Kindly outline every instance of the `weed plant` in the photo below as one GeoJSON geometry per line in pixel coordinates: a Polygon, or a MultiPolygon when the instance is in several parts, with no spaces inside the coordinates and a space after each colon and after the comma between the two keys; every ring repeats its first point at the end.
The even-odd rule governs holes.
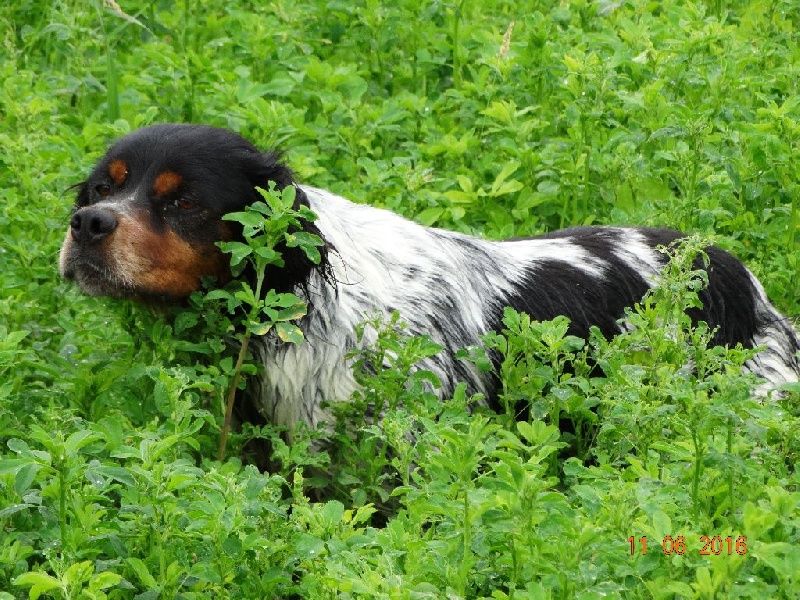
{"type": "MultiPolygon", "coordinates": [[[[800,16],[793,0],[620,2],[476,0],[255,3],[17,0],[0,6],[0,600],[11,598],[727,598],[800,597],[800,386],[788,386],[781,398],[763,399],[741,368],[750,351],[706,347],[712,333],[685,316],[704,280],[692,267],[709,236],[750,265],[782,312],[800,315],[800,49],[800,16]],[[124,301],[86,297],[57,277],[55,263],[73,198],[67,188],[83,177],[111,140],[143,125],[161,121],[201,122],[233,128],[263,147],[279,146],[301,180],[433,225],[494,238],[529,235],[568,225],[603,223],[670,226],[701,235],[674,252],[663,282],[625,316],[626,332],[614,338],[571,339],[563,318],[542,324],[507,310],[503,330],[460,354],[483,369],[496,365],[503,411],[492,413],[462,385],[441,401],[436,378],[416,365],[440,350],[428,339],[407,336],[400,315],[364,315],[375,343],[349,359],[362,388],[350,402],[335,405],[336,421],[325,429],[291,431],[254,423],[233,429],[222,461],[217,460],[227,399],[237,371],[252,373],[243,338],[271,326],[298,343],[296,298],[233,288],[196,297],[192,309],[166,313],[124,301]],[[263,472],[239,458],[254,437],[271,441],[274,468],[263,472]]],[[[270,262],[289,221],[266,234],[258,228],[294,219],[288,197],[267,193],[261,214],[234,217],[253,230],[246,245],[226,248],[237,259],[270,262]]],[[[313,255],[316,240],[293,238],[313,255]]]]}

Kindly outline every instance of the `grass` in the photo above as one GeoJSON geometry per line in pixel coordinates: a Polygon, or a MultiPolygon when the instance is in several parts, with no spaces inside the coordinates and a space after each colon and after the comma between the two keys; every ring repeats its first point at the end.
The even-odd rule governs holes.
{"type": "MultiPolygon", "coordinates": [[[[437,383],[413,364],[439,350],[429,340],[405,336],[401,315],[364,324],[379,331],[376,345],[352,357],[362,390],[344,407],[333,431],[294,430],[290,446],[276,427],[248,425],[229,439],[227,456],[240,456],[248,439],[270,443],[272,468],[264,472],[235,458],[215,460],[236,359],[222,341],[225,311],[202,323],[192,311],[167,316],[130,303],[82,296],[56,275],[57,254],[73,198],[67,187],[81,179],[113,138],[151,122],[192,121],[232,127],[263,147],[281,147],[301,180],[426,223],[494,238],[528,235],[568,225],[604,223],[670,226],[710,237],[748,263],[782,312],[800,316],[800,94],[800,17],[793,0],[521,3],[508,0],[429,2],[131,2],[17,0],[0,6],[0,431],[0,597],[107,598],[292,597],[469,598],[654,598],[797,597],[800,593],[800,389],[793,387],[781,401],[759,404],[739,368],[747,352],[704,347],[710,332],[690,327],[679,308],[691,304],[699,280],[685,266],[700,242],[679,252],[668,280],[629,317],[636,327],[612,340],[567,338],[562,320],[539,324],[508,311],[504,330],[484,342],[502,355],[503,414],[466,410],[473,401],[462,387],[442,403],[430,391],[437,383]],[[702,555],[702,537],[720,535],[719,554],[702,555]],[[531,418],[518,422],[512,406],[526,404],[531,418]]],[[[463,358],[487,366],[481,349],[466,349],[463,358]]]]}

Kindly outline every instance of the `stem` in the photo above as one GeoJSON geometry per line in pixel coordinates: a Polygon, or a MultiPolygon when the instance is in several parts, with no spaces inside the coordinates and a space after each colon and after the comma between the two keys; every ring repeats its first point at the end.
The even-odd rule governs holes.
{"type": "Polygon", "coordinates": [[[106,88],[107,116],[112,123],[119,118],[120,114],[118,87],[118,75],[115,62],[114,50],[102,8],[98,2],[96,8],[102,31],[105,45],[106,73],[106,88]]]}
{"type": "Polygon", "coordinates": [[[228,391],[226,401],[226,410],[219,444],[218,455],[218,461],[224,460],[227,441],[231,426],[232,414],[235,398],[235,393],[241,378],[241,368],[248,349],[250,337],[250,332],[246,332],[243,338],[234,371],[234,376],[228,391]]]}
{"type": "Polygon", "coordinates": [[[591,200],[590,197],[590,164],[591,148],[586,142],[586,135],[584,132],[584,151],[585,155],[584,164],[584,172],[583,207],[583,214],[589,214],[589,208],[591,200]]]}
{"type": "Polygon", "coordinates": [[[67,528],[66,530],[66,485],[64,473],[64,465],[61,464],[58,471],[59,479],[59,525],[60,531],[62,556],[65,554],[66,546],[67,528]]]}
{"type": "Polygon", "coordinates": [[[462,597],[466,595],[468,574],[470,569],[471,549],[471,526],[469,512],[468,487],[465,484],[464,491],[464,501],[463,505],[464,513],[463,555],[460,576],[461,592],[462,597]]]}
{"type": "Polygon", "coordinates": [[[461,65],[459,49],[459,30],[462,10],[465,0],[460,0],[455,10],[452,36],[453,38],[453,84],[455,88],[459,88],[461,84],[461,65]]]}
{"type": "Polygon", "coordinates": [[[107,79],[106,83],[107,95],[108,117],[112,122],[117,120],[120,115],[119,98],[117,80],[118,78],[115,66],[115,61],[112,47],[110,41],[106,40],[107,45],[106,50],[106,57],[107,79]]]}
{"type": "Polygon", "coordinates": [[[790,212],[790,218],[789,227],[787,233],[787,244],[789,248],[794,247],[798,235],[798,231],[800,231],[800,201],[797,197],[797,194],[793,194],[792,197],[790,212]]]}
{"type": "Polygon", "coordinates": [[[569,209],[570,195],[565,193],[562,208],[559,218],[559,228],[565,228],[566,219],[569,209]]]}
{"type": "Polygon", "coordinates": [[[700,510],[699,512],[698,495],[700,474],[702,465],[703,453],[701,447],[698,433],[695,430],[692,434],[693,442],[695,453],[695,457],[693,477],[692,488],[692,498],[696,514],[699,516],[700,510]]]}
{"type": "MultiPolygon", "coordinates": [[[[167,571],[166,558],[163,549],[163,539],[161,533],[163,531],[161,513],[158,504],[154,503],[153,508],[154,519],[153,520],[153,530],[151,533],[151,546],[153,546],[158,557],[159,567],[159,582],[164,583],[167,581],[167,571]]],[[[156,489],[156,494],[160,495],[162,491],[159,485],[156,489]]]]}
{"type": "MultiPolygon", "coordinates": [[[[241,376],[241,369],[248,350],[251,334],[249,330],[246,330],[243,336],[234,371],[233,379],[227,393],[225,415],[220,437],[218,452],[218,459],[220,462],[224,460],[228,436],[230,432],[233,408],[235,400],[235,395],[241,376]]],[[[256,303],[251,309],[247,320],[251,320],[259,310],[260,306],[261,291],[264,277],[264,268],[262,265],[258,273],[255,293],[256,303]]]]}
{"type": "MultiPolygon", "coordinates": [[[[554,399],[553,413],[551,416],[551,422],[560,432],[560,408],[558,404],[558,400],[554,399]]],[[[560,461],[558,452],[553,452],[550,457],[550,467],[554,476],[558,476],[560,461]]]]}
{"type": "Polygon", "coordinates": [[[726,448],[728,456],[729,466],[728,481],[729,515],[733,516],[734,500],[734,464],[731,458],[732,456],[733,428],[733,417],[728,417],[727,430],[727,446],[726,448]]]}
{"type": "Polygon", "coordinates": [[[515,596],[517,581],[519,577],[519,568],[518,557],[517,557],[515,540],[512,533],[510,537],[510,547],[512,563],[512,569],[513,577],[509,585],[510,591],[509,597],[513,599],[515,596]]]}

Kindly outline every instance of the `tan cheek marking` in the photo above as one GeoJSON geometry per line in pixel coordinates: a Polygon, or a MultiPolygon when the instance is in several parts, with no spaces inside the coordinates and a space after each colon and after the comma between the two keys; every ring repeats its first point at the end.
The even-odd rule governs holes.
{"type": "Polygon", "coordinates": [[[115,231],[108,250],[113,254],[117,275],[133,287],[146,292],[177,297],[186,296],[200,287],[202,277],[211,276],[223,283],[230,278],[228,262],[216,246],[193,246],[169,229],[162,233],[155,232],[139,218],[121,218],[115,231]]]}
{"type": "Polygon", "coordinates": [[[122,185],[128,177],[128,168],[126,162],[120,159],[115,159],[109,164],[108,171],[111,178],[116,185],[122,185]]]}
{"type": "Polygon", "coordinates": [[[182,181],[182,176],[174,171],[164,171],[155,178],[153,185],[153,191],[156,196],[163,197],[176,191],[182,181]]]}

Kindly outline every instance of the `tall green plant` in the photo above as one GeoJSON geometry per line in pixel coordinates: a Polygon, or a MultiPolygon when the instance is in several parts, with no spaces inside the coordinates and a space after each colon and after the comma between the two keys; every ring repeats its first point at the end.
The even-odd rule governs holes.
{"type": "Polygon", "coordinates": [[[305,204],[295,208],[296,189],[291,185],[278,192],[271,181],[269,189],[257,188],[263,199],[248,206],[244,211],[226,214],[222,219],[237,223],[242,227],[243,241],[219,242],[219,247],[230,256],[231,269],[236,277],[234,282],[223,289],[215,289],[193,299],[196,311],[218,310],[230,316],[232,320],[223,320],[217,334],[225,336],[232,328],[238,349],[235,365],[229,373],[230,378],[226,396],[223,422],[219,440],[218,460],[224,459],[230,430],[236,391],[240,386],[245,369],[251,337],[273,333],[283,342],[298,344],[303,341],[303,333],[295,323],[306,314],[306,303],[292,293],[278,293],[274,289],[264,290],[270,283],[265,280],[267,268],[279,268],[285,266],[281,248],[299,248],[316,265],[322,258],[317,247],[323,244],[318,235],[303,231],[303,222],[312,222],[317,218],[305,204]],[[242,274],[251,272],[255,275],[253,284],[242,274]]]}

